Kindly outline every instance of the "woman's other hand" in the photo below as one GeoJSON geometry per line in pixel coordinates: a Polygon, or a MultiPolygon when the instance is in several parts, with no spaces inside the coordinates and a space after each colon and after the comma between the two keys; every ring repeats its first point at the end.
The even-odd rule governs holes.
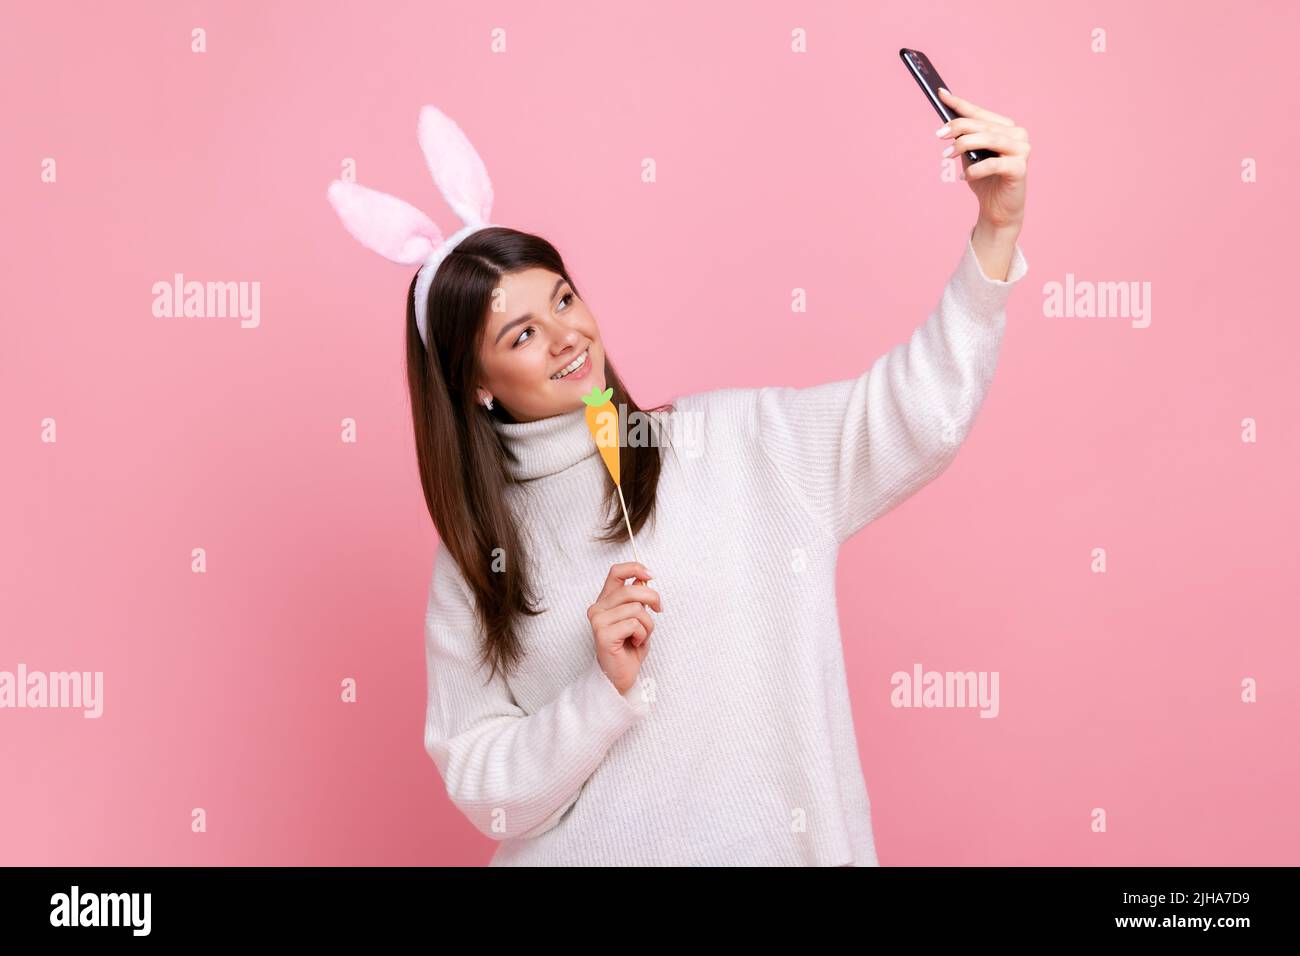
{"type": "Polygon", "coordinates": [[[613,564],[596,601],[588,608],[588,618],[592,629],[598,664],[621,694],[634,684],[648,650],[648,642],[655,624],[646,606],[662,611],[659,593],[641,583],[625,584],[626,579],[633,578],[638,582],[649,582],[652,578],[648,569],[637,561],[613,564]]]}

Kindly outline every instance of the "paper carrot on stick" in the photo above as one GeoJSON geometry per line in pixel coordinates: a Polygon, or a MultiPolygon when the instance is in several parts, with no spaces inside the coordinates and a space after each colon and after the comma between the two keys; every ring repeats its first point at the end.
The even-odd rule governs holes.
{"type": "Polygon", "coordinates": [[[611,402],[612,388],[606,388],[603,392],[594,385],[592,391],[583,397],[587,425],[592,434],[602,458],[616,486],[621,504],[635,559],[640,563],[621,486],[619,450],[619,423],[617,410],[611,402]]]}

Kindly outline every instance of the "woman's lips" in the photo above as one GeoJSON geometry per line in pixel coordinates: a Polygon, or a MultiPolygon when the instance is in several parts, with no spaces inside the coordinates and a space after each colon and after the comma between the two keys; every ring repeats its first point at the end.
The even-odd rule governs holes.
{"type": "Polygon", "coordinates": [[[553,380],[559,383],[563,383],[571,381],[579,381],[588,376],[592,364],[589,348],[586,351],[586,358],[581,366],[577,370],[562,378],[553,380]]]}

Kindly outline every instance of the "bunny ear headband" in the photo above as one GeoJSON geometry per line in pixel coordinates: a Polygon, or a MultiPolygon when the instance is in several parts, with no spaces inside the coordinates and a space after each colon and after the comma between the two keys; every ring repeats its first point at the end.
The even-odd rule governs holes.
{"type": "Polygon", "coordinates": [[[493,198],[492,186],[481,158],[456,123],[432,105],[422,106],[417,136],[432,177],[451,208],[466,225],[444,240],[438,227],[425,213],[397,197],[344,180],[334,180],[327,189],[328,199],[349,232],[358,242],[392,261],[404,265],[423,263],[418,273],[414,297],[417,326],[426,350],[429,346],[426,307],[429,290],[439,264],[467,235],[494,224],[489,222],[493,198]]]}

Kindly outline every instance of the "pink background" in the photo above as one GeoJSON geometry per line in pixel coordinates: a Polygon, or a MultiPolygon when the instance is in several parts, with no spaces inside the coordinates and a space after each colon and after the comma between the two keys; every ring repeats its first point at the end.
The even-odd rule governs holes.
{"type": "Polygon", "coordinates": [[[418,487],[403,374],[402,301],[411,273],[358,246],[326,203],[325,188],[351,156],[360,182],[415,202],[450,232],[459,225],[434,189],[415,141],[418,107],[433,102],[464,126],[495,180],[495,220],[544,234],[564,252],[619,367],[643,406],[720,386],[807,385],[856,375],[924,320],[958,259],[977,208],[966,184],[941,182],[938,120],[897,58],[900,45],[924,49],[957,93],[1014,118],[1033,140],[1024,248],[1031,272],[1014,294],[997,378],[970,439],[947,474],[847,544],[838,570],[843,635],[882,864],[1297,864],[1297,444],[1295,268],[1296,154],[1293,5],[906,3],[608,5],[604,4],[10,3],[0,41],[7,312],[0,351],[0,436],[4,451],[0,572],[0,669],[104,671],[104,717],[59,710],[0,710],[0,862],[8,864],[483,864],[495,848],[448,803],[422,741],[425,688],[422,619],[435,539],[418,487]],[[929,669],[999,671],[1002,713],[891,708],[889,676],[917,662],[929,669]],[[178,272],[198,281],[260,281],[262,322],[152,317],[152,284],[178,272]],[[1044,317],[1042,285],[1076,278],[1152,283],[1152,323],[1044,317]],[[789,313],[793,287],[808,289],[810,313],[789,313]],[[208,574],[190,573],[190,548],[207,548],[208,574]],[[809,53],[790,53],[791,28],[807,29],[809,53]],[[639,181],[643,156],[658,160],[658,183],[639,181]],[[339,702],[344,677],[360,682],[357,704],[339,702]],[[207,29],[208,53],[190,53],[192,27],[207,29]],[[342,418],[358,420],[358,444],[340,442],[342,418]],[[1091,808],[1107,809],[1108,833],[1090,832],[1091,808]],[[1240,702],[1242,678],[1258,681],[1259,703],[1240,702]],[[1107,549],[1109,573],[1089,571],[1094,547],[1107,549]],[[39,441],[44,417],[57,419],[58,444],[39,441]],[[1258,183],[1240,182],[1242,158],[1258,161],[1258,183]],[[506,29],[508,53],[490,53],[492,28],[506,29]],[[1090,52],[1092,28],[1107,29],[1108,52],[1090,52]],[[1258,443],[1239,440],[1244,417],[1258,420],[1258,443]],[[57,160],[57,184],[39,181],[43,158],[57,160]],[[192,808],[207,810],[208,832],[190,832],[192,808]]]}

